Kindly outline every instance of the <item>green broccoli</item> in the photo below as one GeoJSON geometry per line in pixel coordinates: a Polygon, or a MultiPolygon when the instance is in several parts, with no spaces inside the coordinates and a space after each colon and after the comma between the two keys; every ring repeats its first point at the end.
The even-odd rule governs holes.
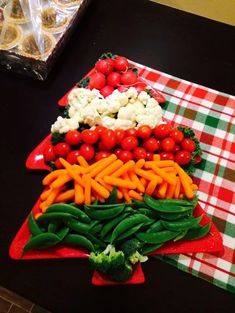
{"type": "Polygon", "coordinates": [[[141,254],[138,250],[140,250],[140,252],[143,245],[138,239],[134,238],[126,241],[122,244],[121,249],[123,252],[128,261],[132,263],[130,264],[135,264],[138,262],[146,262],[148,259],[148,257],[141,254]]]}
{"type": "Polygon", "coordinates": [[[108,277],[114,281],[119,282],[127,281],[132,275],[133,273],[133,269],[131,264],[127,261],[124,264],[117,267],[111,268],[108,272],[108,277]]]}

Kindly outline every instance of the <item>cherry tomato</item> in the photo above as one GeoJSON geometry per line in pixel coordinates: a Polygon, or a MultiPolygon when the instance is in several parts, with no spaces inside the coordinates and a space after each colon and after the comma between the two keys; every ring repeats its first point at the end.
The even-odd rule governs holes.
{"type": "Polygon", "coordinates": [[[101,126],[95,126],[97,127],[93,130],[97,133],[98,137],[99,138],[100,138],[102,133],[106,130],[106,127],[99,125],[101,126]]]}
{"type": "Polygon", "coordinates": [[[114,90],[115,89],[111,86],[107,85],[100,90],[100,94],[104,96],[102,97],[106,97],[110,95],[114,90]]]}
{"type": "Polygon", "coordinates": [[[152,161],[153,159],[153,153],[151,152],[146,152],[146,160],[148,161],[152,161]]]}
{"type": "Polygon", "coordinates": [[[138,145],[138,141],[136,137],[132,136],[127,136],[129,137],[125,137],[121,142],[121,146],[123,149],[124,150],[134,150],[138,145]]]}
{"type": "Polygon", "coordinates": [[[191,158],[191,154],[190,152],[185,150],[180,150],[182,151],[178,151],[175,156],[175,162],[176,162],[180,165],[184,165],[188,164],[191,160],[192,156],[191,158]]]}
{"type": "Polygon", "coordinates": [[[116,86],[120,85],[121,78],[121,74],[117,72],[112,72],[112,73],[108,75],[107,80],[108,85],[112,86],[113,87],[118,87],[116,86]]]}
{"type": "Polygon", "coordinates": [[[195,142],[192,139],[186,138],[181,142],[181,145],[182,149],[187,151],[191,152],[195,151],[196,147],[196,146],[195,142]]]}
{"type": "Polygon", "coordinates": [[[101,59],[99,60],[98,60],[95,66],[96,70],[101,73],[105,75],[109,75],[113,70],[113,67],[110,62],[106,59],[101,59]]]}
{"type": "Polygon", "coordinates": [[[80,143],[81,141],[81,135],[79,131],[75,130],[71,130],[66,133],[65,138],[66,142],[70,145],[76,145],[80,143]]]}
{"type": "Polygon", "coordinates": [[[152,152],[157,152],[155,151],[160,150],[160,140],[153,138],[155,137],[151,137],[149,138],[144,140],[143,145],[143,147],[147,150],[145,151],[152,152]]]}
{"type": "Polygon", "coordinates": [[[110,62],[109,63],[114,69],[114,59],[110,58],[105,59],[108,61],[106,62],[110,62]]]}
{"type": "Polygon", "coordinates": [[[199,164],[202,160],[202,157],[200,155],[196,155],[195,158],[195,164],[199,164]]]}
{"type": "Polygon", "coordinates": [[[74,164],[78,163],[77,160],[78,156],[82,155],[81,154],[79,150],[75,150],[71,151],[67,156],[66,159],[70,164],[74,164]]]}
{"type": "Polygon", "coordinates": [[[102,145],[105,149],[110,150],[115,146],[116,142],[115,132],[114,131],[110,129],[107,129],[102,133],[101,138],[102,145]]]}
{"type": "Polygon", "coordinates": [[[143,125],[139,127],[137,131],[137,134],[139,138],[146,139],[150,137],[152,133],[152,129],[147,125],[143,125]]]}
{"type": "Polygon", "coordinates": [[[54,166],[57,168],[55,169],[60,169],[64,168],[59,159],[59,158],[54,161],[54,166]]]}
{"type": "Polygon", "coordinates": [[[116,158],[120,158],[120,154],[122,150],[123,149],[117,148],[114,150],[114,154],[118,157],[116,158]]]}
{"type": "Polygon", "coordinates": [[[176,144],[172,152],[175,154],[176,153],[181,150],[181,149],[180,145],[178,145],[176,144]]]}
{"type": "Polygon", "coordinates": [[[96,161],[98,161],[102,159],[107,158],[111,153],[109,151],[101,150],[103,151],[98,151],[100,152],[96,153],[95,158],[96,161]]]}
{"type": "Polygon", "coordinates": [[[89,161],[90,160],[94,158],[95,152],[95,151],[92,145],[84,143],[84,144],[81,145],[80,149],[80,153],[85,159],[89,161]]]}
{"type": "Polygon", "coordinates": [[[61,157],[66,157],[71,150],[71,149],[68,143],[64,142],[61,142],[57,143],[54,147],[54,149],[56,156],[61,157]]]}
{"type": "Polygon", "coordinates": [[[128,61],[125,57],[119,56],[117,56],[114,60],[114,68],[119,71],[126,71],[129,65],[128,61]]]}
{"type": "Polygon", "coordinates": [[[96,131],[95,133],[95,130],[85,129],[87,130],[83,130],[81,134],[82,140],[86,143],[90,144],[94,144],[96,143],[98,139],[98,135],[96,131]]]}
{"type": "Polygon", "coordinates": [[[133,128],[129,128],[131,129],[127,129],[125,132],[127,137],[128,136],[137,136],[137,129],[133,128]]]}
{"type": "Polygon", "coordinates": [[[54,149],[54,146],[52,145],[50,145],[46,147],[43,152],[43,157],[45,162],[49,162],[55,160],[56,156],[54,149]]]}
{"type": "Polygon", "coordinates": [[[172,129],[170,132],[170,136],[176,143],[180,143],[184,138],[184,133],[181,131],[177,129],[172,129]]]}
{"type": "Polygon", "coordinates": [[[176,144],[175,145],[175,141],[170,137],[167,137],[163,139],[161,143],[161,147],[164,152],[173,152],[176,144]]]}
{"type": "Polygon", "coordinates": [[[160,159],[163,160],[174,160],[174,156],[173,153],[165,152],[161,152],[160,155],[160,159]]]}
{"type": "Polygon", "coordinates": [[[119,155],[119,159],[125,163],[129,161],[129,160],[133,160],[133,156],[132,152],[126,150],[122,150],[119,155]]]}
{"type": "Polygon", "coordinates": [[[146,151],[145,149],[141,147],[136,147],[138,148],[134,149],[133,153],[135,160],[144,159],[146,159],[147,155],[146,151]]]}
{"type": "Polygon", "coordinates": [[[121,75],[121,84],[126,85],[132,85],[136,83],[137,81],[137,76],[135,74],[132,70],[127,70],[126,72],[121,75]]]}
{"type": "Polygon", "coordinates": [[[160,125],[156,126],[154,130],[153,129],[154,134],[156,137],[161,139],[166,137],[169,136],[171,130],[171,126],[168,124],[158,124],[160,125]]]}
{"type": "Polygon", "coordinates": [[[89,87],[92,89],[94,89],[94,88],[99,90],[103,88],[104,87],[106,82],[105,75],[99,72],[92,74],[90,77],[89,87]]]}
{"type": "Polygon", "coordinates": [[[115,132],[116,144],[120,144],[123,139],[124,139],[126,134],[125,135],[125,131],[122,129],[117,129],[113,132],[115,132]]]}
{"type": "Polygon", "coordinates": [[[103,143],[103,142],[100,141],[98,144],[98,150],[102,151],[100,150],[106,150],[106,148],[103,143]]]}

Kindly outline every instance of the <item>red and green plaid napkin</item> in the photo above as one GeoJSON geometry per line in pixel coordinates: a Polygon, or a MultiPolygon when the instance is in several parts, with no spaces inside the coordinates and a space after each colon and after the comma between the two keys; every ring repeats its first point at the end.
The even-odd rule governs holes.
{"type": "Polygon", "coordinates": [[[194,174],[194,180],[199,186],[199,203],[211,218],[223,236],[224,252],[219,256],[204,253],[161,256],[156,257],[178,268],[191,274],[206,280],[222,288],[235,293],[235,97],[221,92],[216,91],[152,69],[138,64],[134,64],[139,70],[142,77],[152,86],[163,93],[167,101],[166,105],[163,107],[164,113],[164,117],[169,121],[176,125],[182,125],[191,127],[200,141],[203,152],[203,159],[201,164],[194,174]]]}

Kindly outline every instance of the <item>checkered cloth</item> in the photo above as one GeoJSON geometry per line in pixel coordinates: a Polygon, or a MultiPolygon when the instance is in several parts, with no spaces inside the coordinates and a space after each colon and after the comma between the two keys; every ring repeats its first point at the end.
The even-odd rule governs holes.
{"type": "Polygon", "coordinates": [[[210,217],[222,234],[224,246],[224,251],[220,256],[216,256],[204,253],[172,255],[168,256],[158,256],[156,257],[178,268],[191,274],[206,280],[222,288],[235,293],[235,177],[235,97],[230,95],[213,90],[152,69],[138,64],[134,64],[139,70],[142,77],[157,90],[162,92],[168,102],[164,107],[164,118],[176,125],[181,125],[191,127],[200,141],[203,152],[203,159],[201,164],[194,174],[194,181],[198,184],[199,188],[198,192],[200,205],[210,217]]]}

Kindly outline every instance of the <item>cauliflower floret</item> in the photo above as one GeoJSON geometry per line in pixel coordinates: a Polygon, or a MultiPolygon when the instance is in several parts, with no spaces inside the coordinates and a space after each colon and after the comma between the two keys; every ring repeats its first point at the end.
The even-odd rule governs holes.
{"type": "Polygon", "coordinates": [[[125,93],[128,98],[131,98],[136,99],[138,95],[138,93],[136,89],[137,88],[131,87],[125,92],[125,93]]]}
{"type": "Polygon", "coordinates": [[[134,121],[132,121],[128,119],[123,119],[119,118],[115,120],[115,129],[124,129],[124,130],[135,127],[136,126],[136,122],[134,121]]]}
{"type": "Polygon", "coordinates": [[[114,118],[112,118],[108,116],[103,116],[101,120],[101,125],[102,125],[107,128],[114,129],[115,129],[115,123],[116,119],[114,118]]]}
{"type": "Polygon", "coordinates": [[[146,105],[147,109],[149,107],[154,107],[159,106],[160,107],[156,99],[152,98],[149,98],[147,101],[146,105]]]}
{"type": "Polygon", "coordinates": [[[74,106],[70,106],[68,110],[68,114],[70,118],[71,118],[76,114],[77,110],[74,106]]]}
{"type": "Polygon", "coordinates": [[[124,119],[128,120],[135,121],[136,116],[135,109],[133,105],[128,104],[126,107],[119,108],[121,109],[119,110],[117,118],[120,119],[124,119]]]}
{"type": "Polygon", "coordinates": [[[119,103],[120,101],[121,106],[126,106],[128,103],[128,98],[126,94],[124,93],[120,93],[120,95],[118,99],[119,103]]]}
{"type": "Polygon", "coordinates": [[[105,111],[105,114],[112,114],[116,113],[120,110],[121,106],[121,104],[117,99],[115,100],[109,100],[108,102],[107,111],[105,111]]]}
{"type": "Polygon", "coordinates": [[[150,98],[150,96],[146,93],[148,92],[142,91],[141,91],[138,96],[138,100],[139,100],[144,104],[148,103],[147,102],[150,98]]]}
{"type": "Polygon", "coordinates": [[[90,92],[90,98],[93,99],[98,98],[103,99],[105,98],[101,95],[99,90],[97,89],[92,89],[90,92]]]}
{"type": "Polygon", "coordinates": [[[72,105],[76,107],[80,106],[84,107],[85,106],[89,103],[89,99],[91,95],[91,91],[89,89],[81,88],[75,88],[69,93],[68,100],[69,105],[72,105]]]}
{"type": "Polygon", "coordinates": [[[88,106],[87,106],[81,110],[81,114],[83,118],[83,122],[88,124],[89,126],[93,126],[100,123],[101,121],[101,117],[95,108],[90,105],[88,106]]]}

